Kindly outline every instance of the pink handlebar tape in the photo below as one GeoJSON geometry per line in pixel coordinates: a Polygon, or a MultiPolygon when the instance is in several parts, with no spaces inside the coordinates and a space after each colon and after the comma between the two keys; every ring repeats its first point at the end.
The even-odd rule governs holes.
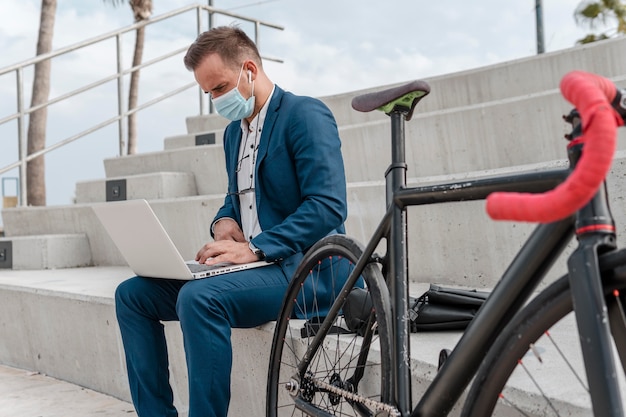
{"type": "Polygon", "coordinates": [[[584,206],[594,195],[608,174],[616,147],[617,127],[624,123],[610,104],[616,93],[616,87],[610,80],[597,75],[581,71],[573,71],[564,76],[560,84],[561,94],[578,109],[583,125],[583,135],[575,141],[584,143],[584,151],[574,170],[566,180],[554,189],[540,194],[505,192],[494,192],[487,197],[487,212],[492,219],[547,223],[557,221],[569,216],[584,206]]]}

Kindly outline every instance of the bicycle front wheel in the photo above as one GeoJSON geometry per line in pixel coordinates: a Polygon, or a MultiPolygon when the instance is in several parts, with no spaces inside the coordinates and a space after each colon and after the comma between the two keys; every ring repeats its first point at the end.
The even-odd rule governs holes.
{"type": "MultiPolygon", "coordinates": [[[[462,417],[508,416],[593,416],[592,408],[573,307],[568,277],[564,276],[539,294],[524,308],[502,332],[482,363],[465,403],[462,417]]],[[[626,287],[626,266],[621,266],[614,271],[603,274],[603,285],[614,345],[614,354],[623,404],[626,399],[626,323],[625,317],[626,287]]],[[[609,254],[618,265],[626,263],[626,251],[609,254]]]]}
{"type": "Polygon", "coordinates": [[[388,291],[378,264],[372,262],[366,266],[357,284],[364,282],[371,305],[359,333],[349,332],[343,313],[350,291],[340,291],[363,250],[355,241],[343,235],[332,235],[321,240],[309,250],[300,264],[289,287],[275,330],[270,359],[267,392],[267,417],[303,415],[372,416],[385,409],[390,395],[390,304],[388,291]],[[332,325],[317,349],[305,355],[321,323],[328,314],[329,306],[334,302],[342,307],[337,317],[329,317],[332,325]]]}

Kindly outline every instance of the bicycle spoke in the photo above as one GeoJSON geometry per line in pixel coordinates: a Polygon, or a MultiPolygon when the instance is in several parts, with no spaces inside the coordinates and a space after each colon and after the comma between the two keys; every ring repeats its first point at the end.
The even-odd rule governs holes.
{"type": "Polygon", "coordinates": [[[524,364],[523,360],[519,360],[518,363],[527,374],[536,388],[537,388],[543,397],[544,399],[550,407],[555,413],[558,417],[559,414],[557,410],[552,403],[552,402],[549,398],[544,392],[541,388],[537,381],[529,371],[524,364]]]}
{"type": "Polygon", "coordinates": [[[579,373],[574,368],[571,362],[563,352],[558,345],[555,340],[551,337],[549,330],[544,333],[547,336],[559,353],[561,357],[567,365],[568,367],[579,382],[581,386],[585,389],[586,393],[590,391],[582,379],[579,373]]]}

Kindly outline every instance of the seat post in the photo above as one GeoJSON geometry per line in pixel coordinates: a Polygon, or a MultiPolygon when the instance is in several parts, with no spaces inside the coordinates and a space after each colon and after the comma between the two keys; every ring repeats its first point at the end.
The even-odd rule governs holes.
{"type": "Polygon", "coordinates": [[[410,359],[408,353],[410,351],[408,303],[409,296],[408,291],[407,227],[407,221],[406,208],[393,205],[394,192],[405,186],[407,167],[405,157],[405,114],[400,110],[395,110],[390,113],[392,142],[391,147],[391,163],[385,175],[388,207],[392,207],[391,226],[391,235],[388,243],[389,273],[387,278],[391,297],[394,308],[392,338],[394,346],[392,350],[392,397],[402,416],[409,416],[411,409],[411,382],[410,359]]]}
{"type": "Polygon", "coordinates": [[[394,191],[398,190],[406,185],[406,174],[407,168],[405,150],[405,116],[403,112],[399,111],[394,111],[390,113],[391,123],[391,163],[385,174],[386,182],[386,194],[387,208],[392,202],[394,191]]]}

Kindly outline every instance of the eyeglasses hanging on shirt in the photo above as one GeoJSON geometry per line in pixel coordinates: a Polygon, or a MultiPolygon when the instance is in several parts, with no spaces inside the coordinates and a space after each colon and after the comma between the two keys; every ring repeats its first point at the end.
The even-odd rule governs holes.
{"type": "MultiPolygon", "coordinates": [[[[255,191],[253,181],[253,176],[251,173],[249,177],[250,179],[250,183],[248,187],[242,190],[235,192],[231,192],[227,195],[234,196],[239,196],[254,192],[255,191]]],[[[243,162],[247,159],[251,157],[249,153],[239,159],[237,165],[236,173],[239,174],[241,170],[243,162]]],[[[258,144],[254,150],[255,154],[258,149],[258,144]]]]}
{"type": "MultiPolygon", "coordinates": [[[[257,127],[258,133],[251,129],[246,136],[243,146],[243,148],[237,163],[236,173],[238,177],[238,186],[241,187],[241,182],[239,176],[245,163],[251,164],[245,168],[249,168],[249,186],[236,192],[228,193],[228,195],[235,195],[240,196],[254,192],[254,173],[256,158],[259,146],[259,138],[261,131],[257,127]],[[248,146],[249,140],[254,133],[254,142],[248,146]]],[[[258,120],[257,125],[258,127],[258,120]]]]}

